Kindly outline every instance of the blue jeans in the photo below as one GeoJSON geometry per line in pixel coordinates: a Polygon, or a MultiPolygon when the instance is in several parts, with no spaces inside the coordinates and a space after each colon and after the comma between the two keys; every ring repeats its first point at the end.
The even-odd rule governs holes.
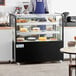
{"type": "Polygon", "coordinates": [[[46,25],[38,25],[38,28],[39,26],[41,31],[42,31],[46,30],[46,25]]]}

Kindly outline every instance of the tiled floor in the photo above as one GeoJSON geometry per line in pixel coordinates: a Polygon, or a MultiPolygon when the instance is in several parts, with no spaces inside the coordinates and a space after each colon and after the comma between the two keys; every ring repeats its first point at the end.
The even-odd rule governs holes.
{"type": "Polygon", "coordinates": [[[68,76],[68,66],[69,62],[68,61],[64,61],[60,63],[59,62],[55,63],[49,63],[35,64],[26,64],[22,65],[12,64],[0,64],[0,76],[68,76]]]}

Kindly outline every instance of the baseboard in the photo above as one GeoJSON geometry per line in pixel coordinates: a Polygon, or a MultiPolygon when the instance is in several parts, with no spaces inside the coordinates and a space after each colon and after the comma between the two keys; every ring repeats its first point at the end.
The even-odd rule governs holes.
{"type": "MultiPolygon", "coordinates": [[[[64,59],[64,61],[71,61],[69,60],[71,59],[68,58],[64,59]]],[[[76,60],[75,58],[72,58],[72,60],[76,60]]]]}
{"type": "Polygon", "coordinates": [[[9,64],[16,63],[14,61],[10,62],[12,61],[0,61],[0,64],[9,64]]]}

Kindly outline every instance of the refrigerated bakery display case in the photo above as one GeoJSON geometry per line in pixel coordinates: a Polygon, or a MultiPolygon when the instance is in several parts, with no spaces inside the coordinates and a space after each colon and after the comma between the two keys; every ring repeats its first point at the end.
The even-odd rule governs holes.
{"type": "Polygon", "coordinates": [[[17,62],[21,62],[19,63],[23,62],[30,63],[40,62],[55,61],[63,60],[63,54],[58,50],[63,47],[63,30],[62,19],[62,15],[58,14],[26,14],[28,15],[22,14],[18,14],[14,15],[10,14],[10,26],[15,26],[15,48],[16,46],[15,55],[15,61],[17,62]]]}

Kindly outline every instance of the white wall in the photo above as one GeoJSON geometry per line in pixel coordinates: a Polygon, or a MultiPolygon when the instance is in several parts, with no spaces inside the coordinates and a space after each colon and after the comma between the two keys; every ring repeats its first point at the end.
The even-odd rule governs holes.
{"type": "Polygon", "coordinates": [[[0,6],[0,23],[3,22],[1,23],[8,22],[9,22],[9,18],[8,17],[9,13],[11,13],[13,11],[14,7],[20,4],[21,6],[21,2],[25,2],[23,1],[28,2],[30,1],[28,0],[5,0],[5,6],[0,6]]]}
{"type": "MultiPolygon", "coordinates": [[[[76,37],[76,27],[64,27],[64,47],[69,47],[67,45],[69,41],[75,41],[74,38],[75,35],[76,37]]],[[[64,59],[65,59],[69,58],[69,54],[64,54],[64,59]]],[[[75,55],[72,55],[72,58],[75,58],[75,55]]]]}
{"type": "Polygon", "coordinates": [[[76,13],[76,8],[75,10],[76,1],[74,0],[51,0],[51,12],[60,12],[58,13],[66,12],[70,12],[69,16],[70,15],[74,15],[75,17],[76,13]]]}
{"type": "MultiPolygon", "coordinates": [[[[76,6],[75,0],[47,0],[50,13],[54,13],[55,12],[59,13],[66,12],[70,12],[70,15],[76,15],[75,4],[76,6]]],[[[5,0],[5,6],[0,6],[0,11],[3,12],[9,12],[13,9],[12,8],[19,4],[19,2],[25,2],[23,1],[28,2],[31,0],[5,0]]]]}
{"type": "Polygon", "coordinates": [[[3,29],[1,30],[0,28],[0,62],[8,61],[12,61],[12,31],[14,30],[10,29],[3,29]]]}
{"type": "Polygon", "coordinates": [[[24,1],[27,2],[30,0],[5,0],[5,6],[0,6],[0,12],[9,12],[9,11],[13,9],[11,8],[13,8],[19,4],[19,3],[24,1]]]}

